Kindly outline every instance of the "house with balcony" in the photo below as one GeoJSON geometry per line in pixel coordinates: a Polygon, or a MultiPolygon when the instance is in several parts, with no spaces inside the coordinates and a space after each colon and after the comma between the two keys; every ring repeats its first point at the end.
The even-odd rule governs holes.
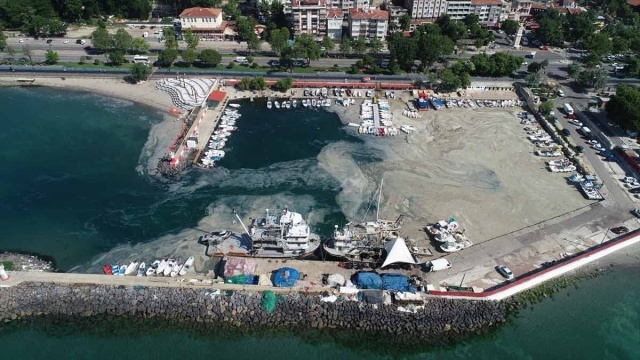
{"type": "Polygon", "coordinates": [[[441,16],[447,14],[447,10],[448,0],[404,0],[404,7],[407,8],[412,19],[436,19],[441,16]]]}
{"type": "Polygon", "coordinates": [[[194,7],[192,8],[188,8],[183,10],[178,17],[180,22],[181,28],[183,32],[189,29],[203,40],[222,40],[227,36],[233,36],[233,32],[231,29],[227,29],[227,21],[223,20],[222,9],[212,8],[194,7]]]}
{"type": "Polygon", "coordinates": [[[382,40],[386,37],[388,29],[388,20],[389,18],[388,11],[371,8],[359,9],[353,8],[349,10],[349,33],[352,38],[360,37],[361,36],[369,39],[376,38],[382,40]]]}
{"type": "Polygon", "coordinates": [[[327,8],[327,17],[326,15],[327,23],[326,27],[327,29],[327,36],[332,39],[342,39],[342,29],[343,25],[344,15],[343,11],[339,8],[335,7],[327,8]]]}
{"type": "Polygon", "coordinates": [[[327,7],[326,0],[293,0],[291,4],[291,9],[292,29],[295,35],[306,34],[313,36],[311,37],[322,38],[327,34],[327,7]]]}

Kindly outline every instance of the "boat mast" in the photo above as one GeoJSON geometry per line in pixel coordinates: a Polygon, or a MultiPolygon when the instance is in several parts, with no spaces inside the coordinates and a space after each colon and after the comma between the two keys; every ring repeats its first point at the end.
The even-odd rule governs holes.
{"type": "Polygon", "coordinates": [[[382,192],[382,188],[384,179],[381,179],[381,183],[379,189],[378,199],[376,213],[376,221],[379,221],[379,211],[381,198],[382,192]]]}
{"type": "Polygon", "coordinates": [[[234,209],[234,214],[240,223],[242,227],[245,232],[249,237],[251,241],[251,248],[253,248],[253,239],[248,230],[239,216],[235,210],[234,209]]]}

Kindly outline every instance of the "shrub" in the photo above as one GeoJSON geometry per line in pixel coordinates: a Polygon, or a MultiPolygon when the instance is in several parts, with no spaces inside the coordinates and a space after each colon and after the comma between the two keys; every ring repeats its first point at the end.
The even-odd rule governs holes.
{"type": "Polygon", "coordinates": [[[234,62],[230,62],[227,66],[226,68],[229,69],[233,69],[235,67],[235,63],[234,62]]]}

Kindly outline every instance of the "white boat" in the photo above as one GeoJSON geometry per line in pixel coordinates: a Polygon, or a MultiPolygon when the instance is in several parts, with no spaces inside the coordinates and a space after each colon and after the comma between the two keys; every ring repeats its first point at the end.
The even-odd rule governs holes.
{"type": "Polygon", "coordinates": [[[312,107],[316,107],[317,105],[317,101],[316,99],[312,99],[311,101],[311,105],[312,107]]]}
{"type": "Polygon", "coordinates": [[[132,262],[127,266],[127,267],[124,275],[131,275],[135,273],[138,267],[138,262],[134,262],[136,261],[132,262]]]}
{"type": "Polygon", "coordinates": [[[543,157],[557,157],[562,155],[562,152],[555,150],[537,150],[535,151],[536,155],[543,157]]]}
{"type": "Polygon", "coordinates": [[[358,127],[360,127],[360,125],[356,123],[351,123],[351,122],[347,124],[347,126],[358,127]]]}
{"type": "Polygon", "coordinates": [[[295,98],[292,102],[292,106],[293,108],[297,108],[298,104],[298,100],[296,99],[295,98]]]}
{"type": "Polygon", "coordinates": [[[139,267],[137,271],[137,276],[141,276],[145,275],[146,266],[145,262],[142,262],[139,267]]]}
{"type": "Polygon", "coordinates": [[[166,259],[162,259],[164,260],[161,260],[155,272],[158,275],[163,275],[164,271],[166,268],[168,264],[168,262],[166,259]]]}
{"type": "Polygon", "coordinates": [[[577,167],[573,165],[570,165],[566,166],[548,166],[548,167],[550,171],[555,173],[560,172],[571,172],[576,171],[577,167]]]}
{"type": "Polygon", "coordinates": [[[228,104],[229,107],[235,108],[239,108],[242,106],[239,104],[228,104]]]}
{"type": "Polygon", "coordinates": [[[307,107],[308,106],[308,102],[307,99],[303,99],[301,102],[303,107],[307,107]]]}
{"type": "Polygon", "coordinates": [[[552,166],[567,166],[572,164],[570,160],[565,158],[566,159],[561,159],[557,160],[547,161],[547,165],[552,166]]]}
{"type": "Polygon", "coordinates": [[[274,101],[274,105],[276,109],[280,109],[281,107],[280,102],[276,101],[274,101]]]}
{"type": "Polygon", "coordinates": [[[173,277],[177,276],[180,270],[182,269],[183,265],[182,263],[176,263],[176,264],[173,268],[170,274],[171,277],[173,277]]]}
{"type": "Polygon", "coordinates": [[[164,277],[165,276],[169,276],[173,270],[176,264],[176,261],[172,259],[167,260],[167,264],[163,272],[164,277]]]}
{"type": "Polygon", "coordinates": [[[284,101],[284,106],[286,109],[290,109],[291,107],[291,102],[287,101],[285,103],[284,101]]]}
{"type": "Polygon", "coordinates": [[[267,101],[267,109],[271,109],[273,105],[271,101],[267,101]]]}
{"type": "Polygon", "coordinates": [[[584,178],[581,174],[575,173],[568,177],[568,181],[576,183],[579,183],[583,181],[584,179],[584,178]]]}
{"type": "Polygon", "coordinates": [[[146,272],[146,276],[151,276],[155,274],[157,269],[158,269],[160,262],[159,260],[155,260],[149,267],[146,272]]]}
{"type": "Polygon", "coordinates": [[[179,275],[182,276],[183,276],[188,273],[193,265],[195,259],[192,255],[191,257],[189,257],[181,269],[180,268],[179,275]]]}

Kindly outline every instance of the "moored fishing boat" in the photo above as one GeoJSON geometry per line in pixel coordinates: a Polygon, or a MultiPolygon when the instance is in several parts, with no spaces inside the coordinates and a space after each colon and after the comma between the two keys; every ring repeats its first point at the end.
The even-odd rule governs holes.
{"type": "Polygon", "coordinates": [[[138,262],[134,261],[132,261],[127,267],[124,275],[130,275],[135,274],[138,267],[138,262]]]}
{"type": "Polygon", "coordinates": [[[111,265],[107,264],[104,264],[102,268],[105,275],[112,275],[112,269],[111,265]]]}
{"type": "Polygon", "coordinates": [[[146,267],[146,266],[145,262],[142,262],[139,267],[137,271],[137,276],[141,276],[145,275],[146,267]]]}
{"type": "Polygon", "coordinates": [[[271,109],[273,105],[271,101],[269,101],[271,100],[267,101],[267,109],[271,109]]]}
{"type": "Polygon", "coordinates": [[[159,266],[160,262],[159,260],[155,260],[149,267],[146,272],[146,276],[150,276],[154,275],[159,266]]]}
{"type": "Polygon", "coordinates": [[[191,269],[195,260],[193,256],[192,256],[190,257],[189,257],[181,269],[180,268],[179,275],[182,276],[183,276],[188,273],[191,269]]]}
{"type": "Polygon", "coordinates": [[[118,275],[119,273],[119,265],[115,264],[113,264],[111,265],[112,275],[118,275]]]}
{"type": "Polygon", "coordinates": [[[174,265],[172,270],[170,274],[171,277],[173,277],[177,276],[180,270],[182,269],[183,265],[182,263],[176,263],[176,265],[174,265]]]}
{"type": "Polygon", "coordinates": [[[119,268],[118,275],[120,276],[124,276],[127,269],[127,265],[121,265],[119,268]]]}
{"type": "Polygon", "coordinates": [[[155,272],[158,275],[163,275],[168,263],[167,259],[162,259],[164,260],[161,260],[155,272]]]}
{"type": "Polygon", "coordinates": [[[173,270],[176,264],[176,261],[172,259],[167,260],[167,264],[163,272],[164,277],[165,276],[169,276],[173,270]]]}

